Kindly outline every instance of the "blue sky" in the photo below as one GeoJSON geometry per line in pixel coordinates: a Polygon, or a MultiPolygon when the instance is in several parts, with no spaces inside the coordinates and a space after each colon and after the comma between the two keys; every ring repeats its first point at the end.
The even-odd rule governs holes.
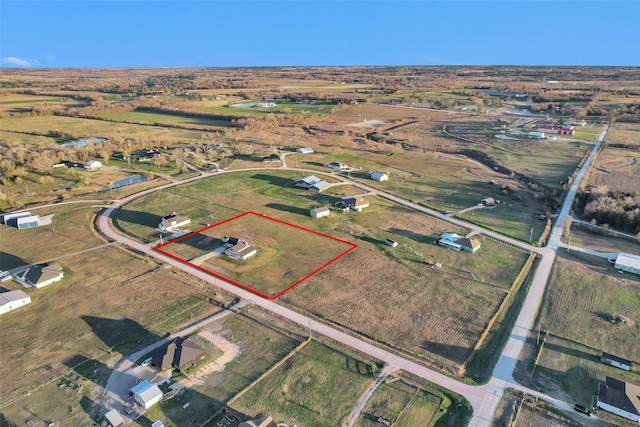
{"type": "Polygon", "coordinates": [[[640,2],[636,1],[360,1],[214,1],[60,1],[0,0],[0,67],[262,66],[319,65],[580,65],[640,66],[640,2]]]}

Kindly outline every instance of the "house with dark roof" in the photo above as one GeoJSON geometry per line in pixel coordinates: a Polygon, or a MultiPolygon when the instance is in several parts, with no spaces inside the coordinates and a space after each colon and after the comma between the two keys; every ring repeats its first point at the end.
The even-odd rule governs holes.
{"type": "Polygon", "coordinates": [[[621,380],[606,376],[604,383],[600,383],[598,387],[597,401],[596,406],[606,411],[613,413],[635,422],[640,422],[640,386],[627,383],[621,380]]]}
{"type": "Polygon", "coordinates": [[[480,248],[481,244],[478,240],[465,237],[458,235],[455,233],[443,233],[437,243],[442,246],[448,247],[455,250],[464,250],[470,252],[474,252],[480,248]]]}
{"type": "Polygon", "coordinates": [[[281,160],[279,155],[274,153],[268,156],[263,157],[262,160],[263,163],[278,162],[282,161],[281,160]]]}
{"type": "Polygon", "coordinates": [[[152,351],[148,355],[152,360],[151,365],[156,367],[162,371],[174,368],[180,370],[185,368],[201,359],[206,352],[191,338],[176,337],[167,344],[152,351]]]}
{"type": "Polygon", "coordinates": [[[49,264],[33,265],[28,267],[21,272],[15,274],[14,277],[21,282],[30,286],[37,288],[41,288],[62,279],[64,275],[62,267],[58,262],[49,264]]]}
{"type": "Polygon", "coordinates": [[[341,199],[340,203],[344,209],[353,210],[360,212],[365,208],[369,206],[369,202],[363,198],[359,197],[348,197],[341,199]]]}

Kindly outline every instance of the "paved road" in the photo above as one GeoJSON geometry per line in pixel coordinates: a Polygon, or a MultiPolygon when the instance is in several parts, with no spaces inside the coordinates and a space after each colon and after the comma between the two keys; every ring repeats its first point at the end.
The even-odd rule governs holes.
{"type": "MultiPolygon", "coordinates": [[[[470,426],[490,426],[505,389],[511,387],[521,390],[566,409],[568,405],[550,397],[525,388],[515,382],[512,375],[516,362],[523,347],[525,340],[531,329],[549,277],[562,231],[578,187],[606,135],[609,125],[605,125],[599,140],[578,174],[569,192],[551,235],[549,248],[538,248],[500,234],[409,202],[393,195],[385,193],[367,185],[352,181],[344,177],[336,177],[366,191],[417,211],[423,212],[471,230],[477,233],[481,233],[519,248],[540,254],[541,258],[529,292],[503,351],[494,370],[492,378],[488,384],[481,386],[470,386],[350,335],[251,293],[171,258],[150,250],[147,246],[119,234],[109,227],[110,217],[115,209],[142,195],[217,174],[237,172],[248,170],[265,170],[265,168],[253,168],[202,175],[181,182],[153,188],[125,198],[104,211],[98,219],[98,228],[108,237],[141,252],[146,253],[240,297],[245,300],[260,306],[270,311],[386,363],[391,366],[404,370],[464,396],[470,403],[475,411],[470,426]]],[[[295,169],[304,172],[319,172],[302,169],[295,169]]]]}

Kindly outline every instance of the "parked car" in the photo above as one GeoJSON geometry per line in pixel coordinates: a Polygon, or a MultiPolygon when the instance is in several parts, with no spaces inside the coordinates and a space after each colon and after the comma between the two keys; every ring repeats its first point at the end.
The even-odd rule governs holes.
{"type": "Polygon", "coordinates": [[[579,404],[575,404],[573,409],[588,416],[592,415],[591,414],[591,411],[583,405],[579,404]]]}
{"type": "Polygon", "coordinates": [[[142,368],[143,367],[147,367],[150,366],[153,359],[150,357],[146,359],[141,363],[142,368]]]}

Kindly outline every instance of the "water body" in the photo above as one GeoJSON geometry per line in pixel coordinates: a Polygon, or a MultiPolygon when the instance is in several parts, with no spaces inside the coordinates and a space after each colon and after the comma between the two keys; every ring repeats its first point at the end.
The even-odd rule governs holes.
{"type": "Polygon", "coordinates": [[[235,104],[232,104],[231,107],[254,107],[255,105],[255,103],[239,103],[235,104]]]}
{"type": "Polygon", "coordinates": [[[85,146],[91,144],[95,144],[103,142],[107,139],[104,138],[89,138],[85,139],[82,139],[70,141],[61,144],[61,146],[66,147],[81,146],[79,147],[85,146]]]}
{"type": "Polygon", "coordinates": [[[144,175],[133,175],[116,181],[109,186],[107,186],[98,191],[103,192],[133,184],[148,181],[152,179],[148,176],[144,175]]]}

